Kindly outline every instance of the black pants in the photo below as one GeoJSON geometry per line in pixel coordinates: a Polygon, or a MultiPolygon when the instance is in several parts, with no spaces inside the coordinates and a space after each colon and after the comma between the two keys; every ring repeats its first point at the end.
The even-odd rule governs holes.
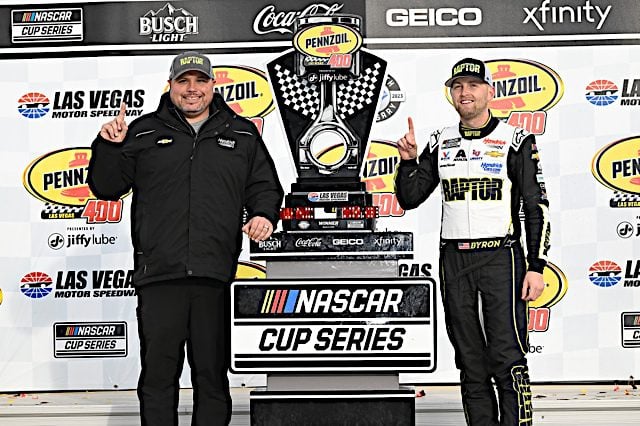
{"type": "Polygon", "coordinates": [[[138,302],[137,313],[142,367],[138,387],[142,426],[178,426],[179,379],[183,366],[186,344],[188,361],[191,368],[194,404],[192,426],[228,425],[231,414],[231,402],[227,373],[229,365],[229,285],[215,280],[199,278],[188,278],[149,284],[138,288],[138,302]]]}
{"type": "Polygon", "coordinates": [[[530,386],[527,364],[525,356],[528,351],[528,304],[520,298],[525,270],[525,265],[522,247],[517,243],[513,243],[491,251],[471,252],[457,249],[455,244],[447,243],[441,249],[440,279],[447,332],[455,351],[456,366],[460,369],[462,399],[467,424],[475,426],[492,425],[517,426],[530,425],[532,421],[530,386]],[[492,378],[495,382],[498,393],[499,403],[496,399],[492,378]]]}

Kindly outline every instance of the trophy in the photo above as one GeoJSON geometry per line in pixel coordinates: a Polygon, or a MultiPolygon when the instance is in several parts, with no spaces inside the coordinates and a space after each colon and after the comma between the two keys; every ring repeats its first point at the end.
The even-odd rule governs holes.
{"type": "Polygon", "coordinates": [[[251,243],[252,258],[284,258],[326,259],[348,252],[359,259],[409,257],[412,244],[410,233],[375,233],[378,209],[360,176],[371,127],[376,115],[378,100],[384,82],[386,61],[362,49],[361,17],[353,15],[300,16],[295,23],[293,48],[266,65],[297,173],[297,179],[286,196],[280,217],[284,231],[263,242],[251,243]]]}

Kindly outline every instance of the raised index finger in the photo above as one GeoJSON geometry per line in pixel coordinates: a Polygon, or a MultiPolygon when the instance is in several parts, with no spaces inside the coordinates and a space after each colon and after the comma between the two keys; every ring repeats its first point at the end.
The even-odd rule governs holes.
{"type": "Polygon", "coordinates": [[[117,118],[121,120],[124,120],[126,111],[126,104],[125,102],[121,102],[120,110],[118,115],[117,118]]]}
{"type": "Polygon", "coordinates": [[[411,117],[408,117],[408,123],[409,133],[413,134],[414,132],[414,128],[413,121],[411,117]]]}

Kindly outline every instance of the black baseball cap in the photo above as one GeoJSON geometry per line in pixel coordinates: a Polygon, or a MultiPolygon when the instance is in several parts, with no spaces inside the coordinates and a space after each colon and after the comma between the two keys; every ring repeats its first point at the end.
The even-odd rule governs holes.
{"type": "Polygon", "coordinates": [[[213,80],[212,68],[210,60],[206,56],[194,51],[187,51],[178,55],[173,59],[170,70],[169,79],[172,80],[178,77],[188,71],[199,71],[206,75],[213,80]]]}
{"type": "Polygon", "coordinates": [[[470,58],[466,58],[457,62],[453,67],[451,77],[445,82],[445,86],[451,87],[455,79],[462,77],[474,77],[492,86],[492,78],[491,73],[485,63],[477,59],[470,58]]]}

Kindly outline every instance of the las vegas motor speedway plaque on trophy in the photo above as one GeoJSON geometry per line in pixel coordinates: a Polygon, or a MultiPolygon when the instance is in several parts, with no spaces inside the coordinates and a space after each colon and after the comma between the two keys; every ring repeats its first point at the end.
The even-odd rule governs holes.
{"type": "Polygon", "coordinates": [[[251,259],[283,260],[364,259],[396,259],[412,257],[412,232],[375,232],[378,209],[360,176],[371,126],[375,118],[378,101],[385,77],[386,61],[362,49],[361,17],[349,15],[328,16],[310,16],[298,18],[293,39],[294,49],[268,63],[268,72],[297,173],[297,179],[286,196],[280,215],[283,232],[274,233],[268,240],[259,243],[251,242],[251,259]]]}

